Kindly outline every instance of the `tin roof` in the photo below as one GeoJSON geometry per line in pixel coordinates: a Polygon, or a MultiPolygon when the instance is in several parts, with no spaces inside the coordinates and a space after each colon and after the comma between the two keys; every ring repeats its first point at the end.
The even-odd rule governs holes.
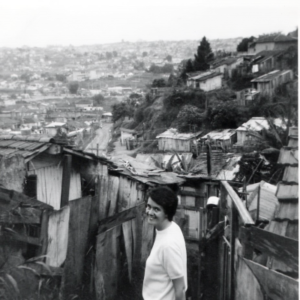
{"type": "Polygon", "coordinates": [[[253,82],[268,82],[282,75],[293,71],[290,70],[275,70],[268,73],[256,78],[250,81],[253,82]]]}
{"type": "Polygon", "coordinates": [[[287,35],[279,34],[277,35],[268,35],[260,36],[256,41],[256,43],[262,43],[279,42],[297,42],[297,38],[292,37],[287,35]]]}
{"type": "Polygon", "coordinates": [[[38,154],[48,149],[53,141],[54,140],[48,137],[32,136],[3,135],[0,135],[0,156],[13,157],[11,156],[20,155],[24,157],[24,159],[28,161],[38,154]]]}
{"type": "Polygon", "coordinates": [[[232,135],[236,134],[236,129],[219,129],[210,132],[200,138],[201,140],[209,138],[215,140],[229,140],[232,135]]]}
{"type": "Polygon", "coordinates": [[[216,68],[223,65],[230,65],[236,62],[237,60],[238,62],[238,58],[236,57],[226,57],[228,58],[223,58],[216,61],[211,65],[213,66],[211,67],[216,68]]]}
{"type": "Polygon", "coordinates": [[[237,154],[232,157],[227,159],[226,162],[226,163],[219,172],[216,177],[217,179],[222,180],[235,180],[235,178],[240,169],[240,167],[239,162],[242,156],[241,154],[237,154]]]}
{"type": "MultiPolygon", "coordinates": [[[[244,123],[239,127],[235,130],[240,131],[249,131],[247,130],[256,131],[260,131],[263,129],[268,129],[271,127],[270,126],[267,119],[263,117],[252,117],[251,119],[244,123]]],[[[285,128],[286,128],[285,122],[281,119],[279,118],[275,118],[277,119],[272,119],[273,124],[278,127],[285,128]]]]}
{"type": "Polygon", "coordinates": [[[272,57],[275,57],[279,55],[285,51],[279,50],[264,50],[256,54],[252,61],[256,64],[256,63],[260,63],[272,57]]]}
{"type": "Polygon", "coordinates": [[[162,184],[160,185],[177,184],[181,184],[185,182],[185,179],[178,177],[177,173],[171,172],[167,172],[162,169],[155,166],[150,166],[148,163],[142,162],[134,158],[125,155],[122,159],[118,159],[113,161],[118,167],[117,172],[121,174],[129,177],[138,181],[151,185],[162,184]]]}
{"type": "Polygon", "coordinates": [[[188,80],[197,81],[204,81],[211,78],[219,76],[223,76],[222,75],[220,72],[212,71],[207,71],[209,72],[204,72],[195,76],[189,77],[188,80]]]}
{"type": "Polygon", "coordinates": [[[60,127],[66,125],[66,123],[64,122],[53,122],[45,126],[45,128],[53,128],[60,127]]]}
{"type": "Polygon", "coordinates": [[[182,140],[189,140],[196,137],[197,136],[201,134],[201,132],[193,133],[179,133],[177,129],[173,128],[171,128],[166,131],[162,133],[155,137],[158,138],[156,139],[163,138],[177,139],[182,140]]]}

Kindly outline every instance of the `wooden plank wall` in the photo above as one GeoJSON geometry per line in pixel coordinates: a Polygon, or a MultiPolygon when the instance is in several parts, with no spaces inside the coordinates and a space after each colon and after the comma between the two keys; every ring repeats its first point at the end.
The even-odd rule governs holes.
{"type": "Polygon", "coordinates": [[[95,287],[96,299],[116,299],[119,285],[118,279],[121,273],[120,256],[120,241],[121,235],[123,236],[128,270],[128,277],[131,282],[137,283],[137,289],[141,289],[136,293],[141,293],[143,275],[145,262],[150,252],[152,245],[154,228],[148,224],[145,215],[145,185],[130,179],[124,176],[116,177],[110,175],[106,177],[103,173],[99,178],[99,185],[97,194],[99,198],[99,216],[98,220],[100,224],[96,245],[95,287]]]}
{"type": "Polygon", "coordinates": [[[298,281],[289,276],[283,274],[269,269],[263,265],[252,261],[254,254],[253,249],[259,250],[263,254],[274,256],[296,270],[298,267],[298,241],[279,235],[274,234],[259,228],[255,227],[244,208],[241,204],[238,196],[233,194],[233,190],[228,188],[228,183],[222,182],[220,209],[220,219],[223,219],[226,213],[228,220],[228,225],[224,234],[219,241],[219,259],[220,263],[219,272],[219,300],[226,300],[233,299],[240,300],[244,299],[255,300],[271,299],[275,300],[284,299],[298,299],[298,281]],[[229,193],[230,197],[226,197],[229,193]],[[226,257],[229,257],[228,262],[226,257]]]}
{"type": "Polygon", "coordinates": [[[290,277],[284,275],[280,273],[269,269],[259,264],[249,260],[243,259],[246,264],[253,273],[258,280],[262,287],[268,299],[279,300],[294,300],[298,299],[299,293],[298,281],[290,277]]]}
{"type": "Polygon", "coordinates": [[[79,288],[82,282],[83,271],[84,267],[85,256],[87,251],[87,247],[89,223],[87,221],[89,217],[90,213],[91,205],[91,196],[86,197],[75,200],[69,201],[70,211],[68,241],[67,253],[63,272],[62,285],[63,294],[66,296],[71,294],[79,288]]]}

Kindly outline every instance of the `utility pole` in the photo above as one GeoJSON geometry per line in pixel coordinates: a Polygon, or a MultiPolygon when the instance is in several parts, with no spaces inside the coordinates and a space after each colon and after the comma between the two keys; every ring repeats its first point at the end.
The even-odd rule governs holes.
{"type": "Polygon", "coordinates": [[[91,150],[96,150],[96,155],[98,158],[99,154],[99,145],[97,142],[97,147],[95,148],[88,148],[91,150]]]}

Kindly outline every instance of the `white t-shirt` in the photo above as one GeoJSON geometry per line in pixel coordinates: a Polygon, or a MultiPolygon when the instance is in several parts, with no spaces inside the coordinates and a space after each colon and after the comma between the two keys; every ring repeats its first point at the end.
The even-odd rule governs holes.
{"type": "Polygon", "coordinates": [[[184,277],[185,287],[185,291],[187,288],[187,258],[185,242],[181,229],[176,223],[172,222],[170,226],[164,230],[160,231],[156,231],[156,236],[154,244],[149,257],[146,262],[146,266],[143,287],[143,296],[144,300],[175,300],[175,291],[173,285],[172,280],[177,278],[184,277]]]}

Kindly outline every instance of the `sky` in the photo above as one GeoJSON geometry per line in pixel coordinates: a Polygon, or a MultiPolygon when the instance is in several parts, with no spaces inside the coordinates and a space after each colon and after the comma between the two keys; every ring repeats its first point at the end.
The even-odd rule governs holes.
{"type": "Polygon", "coordinates": [[[0,47],[14,47],[29,46],[44,47],[48,45],[86,45],[121,42],[122,40],[134,42],[140,40],[148,41],[163,40],[201,40],[204,35],[208,40],[215,39],[257,36],[261,34],[280,31],[285,34],[296,29],[299,24],[300,10],[300,0],[177,0],[56,0],[7,0],[0,3],[0,47]]]}

